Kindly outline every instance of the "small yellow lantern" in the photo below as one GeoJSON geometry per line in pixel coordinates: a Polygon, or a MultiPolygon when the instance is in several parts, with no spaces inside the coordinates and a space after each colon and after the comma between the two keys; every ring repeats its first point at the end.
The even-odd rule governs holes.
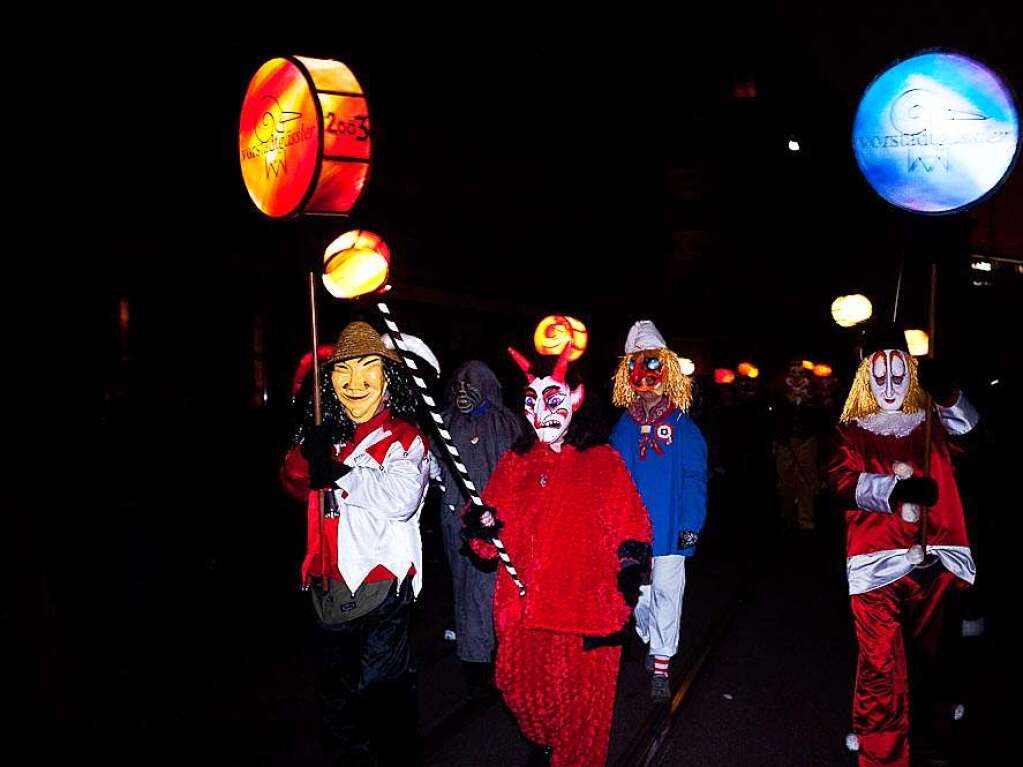
{"type": "Polygon", "coordinates": [[[872,305],[868,298],[859,293],[836,298],[831,307],[832,318],[840,327],[852,327],[870,318],[872,314],[872,305]]]}
{"type": "Polygon", "coordinates": [[[366,230],[352,230],[341,235],[326,248],[324,255],[323,283],[330,294],[337,298],[349,299],[370,293],[381,288],[389,276],[390,253],[387,245],[380,236],[366,230]]]}
{"type": "Polygon", "coordinates": [[[565,315],[549,315],[541,320],[537,326],[534,335],[534,347],[539,354],[549,356],[559,356],[570,340],[573,348],[569,355],[569,361],[574,361],[580,358],[584,353],[588,343],[588,332],[584,324],[578,319],[565,315]]]}
{"type": "Polygon", "coordinates": [[[807,360],[802,360],[802,366],[804,369],[812,372],[814,370],[815,364],[813,361],[807,360]]]}
{"type": "Polygon", "coordinates": [[[813,374],[817,377],[821,377],[823,378],[832,376],[833,371],[830,365],[824,364],[816,364],[813,369],[813,374]]]}
{"type": "Polygon", "coordinates": [[[918,329],[909,329],[904,331],[906,341],[910,354],[915,357],[920,357],[927,356],[929,349],[929,336],[925,331],[918,329]]]}

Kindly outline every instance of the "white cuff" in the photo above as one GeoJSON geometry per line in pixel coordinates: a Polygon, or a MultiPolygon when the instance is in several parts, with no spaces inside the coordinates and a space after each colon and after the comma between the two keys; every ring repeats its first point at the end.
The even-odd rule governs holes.
{"type": "Polygon", "coordinates": [[[971,402],[960,392],[958,399],[952,406],[948,407],[937,406],[937,410],[940,421],[948,433],[955,436],[965,434],[972,430],[979,421],[979,414],[971,402]]]}
{"type": "Polygon", "coordinates": [[[856,486],[855,499],[858,508],[865,511],[892,513],[889,498],[898,481],[898,477],[892,474],[882,474],[860,473],[856,486]]]}

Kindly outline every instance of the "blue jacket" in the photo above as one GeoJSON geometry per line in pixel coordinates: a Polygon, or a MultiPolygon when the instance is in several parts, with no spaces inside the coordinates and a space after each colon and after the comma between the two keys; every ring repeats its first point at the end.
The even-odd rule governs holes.
{"type": "Polygon", "coordinates": [[[610,441],[625,462],[648,510],[654,530],[653,556],[677,554],[688,556],[695,554],[697,539],[704,526],[706,513],[707,455],[706,443],[699,429],[688,415],[676,408],[654,418],[646,430],[637,419],[642,417],[644,411],[638,405],[623,414],[613,429],[610,441]]]}

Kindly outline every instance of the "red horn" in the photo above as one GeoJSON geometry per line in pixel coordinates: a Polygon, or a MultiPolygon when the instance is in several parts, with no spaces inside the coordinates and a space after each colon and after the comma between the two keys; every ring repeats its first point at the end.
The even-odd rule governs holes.
{"type": "Polygon", "coordinates": [[[531,379],[531,363],[527,358],[515,349],[511,347],[508,347],[508,352],[527,378],[527,381],[531,379]]]}
{"type": "Polygon", "coordinates": [[[552,374],[553,379],[560,383],[564,383],[569,361],[569,357],[573,348],[571,341],[566,344],[559,357],[552,374]]]}

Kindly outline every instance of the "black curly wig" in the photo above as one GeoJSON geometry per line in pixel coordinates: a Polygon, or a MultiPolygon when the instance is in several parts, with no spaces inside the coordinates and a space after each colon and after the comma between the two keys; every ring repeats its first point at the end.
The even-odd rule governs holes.
{"type": "MultiPolygon", "coordinates": [[[[386,385],[386,402],[394,417],[415,423],[421,406],[416,387],[403,363],[395,361],[387,357],[381,357],[386,385]]],[[[332,364],[322,366],[320,373],[320,385],[322,424],[329,426],[334,442],[348,442],[354,437],[355,424],[348,416],[335,391],[331,381],[332,364]]],[[[293,438],[293,444],[300,444],[314,424],[314,410],[311,392],[306,401],[302,420],[293,438]]]]}

